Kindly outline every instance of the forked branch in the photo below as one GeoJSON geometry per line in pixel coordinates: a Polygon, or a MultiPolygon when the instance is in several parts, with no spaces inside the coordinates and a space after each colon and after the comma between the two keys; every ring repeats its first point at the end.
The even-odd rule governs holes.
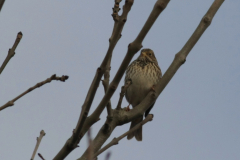
{"type": "Polygon", "coordinates": [[[142,126],[147,123],[147,122],[152,121],[153,117],[152,113],[151,115],[150,113],[142,122],[138,124],[128,131],[123,134],[117,138],[113,138],[113,140],[101,149],[96,153],[95,152],[94,157],[96,157],[106,150],[114,145],[118,144],[120,140],[127,136],[128,134],[133,132],[137,130],[140,126],[142,126]]]}
{"type": "MultiPolygon", "coordinates": [[[[94,98],[101,79],[103,75],[110,66],[111,56],[112,58],[112,53],[118,41],[127,18],[127,16],[130,10],[133,3],[133,0],[129,0],[125,2],[125,3],[121,17],[123,20],[118,22],[117,24],[115,23],[112,35],[110,39],[109,40],[109,47],[100,67],[98,68],[95,76],[90,87],[83,105],[82,106],[82,110],[77,124],[74,130],[73,135],[69,138],[65,144],[59,152],[53,159],[56,160],[61,160],[65,158],[70,152],[76,148],[78,143],[79,143],[83,136],[89,128],[85,129],[83,129],[85,124],[86,119],[88,115],[92,102],[94,98]]],[[[92,124],[99,120],[98,116],[97,118],[91,119],[90,120],[91,122],[88,121],[87,126],[92,126],[88,124],[92,124]]],[[[106,102],[105,107],[107,104],[106,102]]],[[[109,102],[110,98],[108,101],[109,102]]]]}

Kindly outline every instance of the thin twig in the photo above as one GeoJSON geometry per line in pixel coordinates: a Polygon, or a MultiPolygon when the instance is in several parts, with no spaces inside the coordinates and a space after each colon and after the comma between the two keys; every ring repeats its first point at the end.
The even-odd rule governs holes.
{"type": "Polygon", "coordinates": [[[4,4],[5,0],[0,0],[0,12],[4,4]]]}
{"type": "Polygon", "coordinates": [[[34,86],[30,88],[15,98],[7,102],[7,103],[0,107],[0,111],[8,107],[13,106],[15,101],[16,101],[23,96],[37,88],[41,87],[41,86],[51,82],[53,80],[58,80],[64,82],[68,79],[68,76],[64,75],[61,77],[57,77],[55,74],[53,75],[49,78],[48,78],[44,81],[38,83],[34,86]]]}
{"type": "Polygon", "coordinates": [[[127,89],[131,84],[132,83],[131,80],[128,80],[124,86],[122,86],[120,96],[116,109],[121,109],[121,107],[122,101],[127,89]]]}
{"type": "Polygon", "coordinates": [[[38,156],[43,160],[45,160],[43,156],[39,153],[38,152],[38,156]]]}
{"type": "Polygon", "coordinates": [[[39,146],[43,137],[44,135],[45,137],[46,132],[45,134],[44,130],[42,130],[40,131],[40,135],[41,136],[37,137],[37,142],[34,150],[32,155],[31,160],[34,160],[34,158],[38,149],[39,146]]]}
{"type": "Polygon", "coordinates": [[[153,117],[152,113],[151,115],[150,113],[143,121],[139,123],[131,129],[123,134],[117,138],[113,138],[113,140],[101,149],[96,153],[95,153],[94,157],[96,157],[109,148],[114,145],[117,145],[119,141],[125,137],[130,133],[134,132],[135,131],[140,127],[150,121],[152,121],[153,117]]]}
{"type": "Polygon", "coordinates": [[[8,54],[2,65],[0,69],[0,75],[11,58],[15,55],[15,51],[23,35],[22,32],[19,32],[17,35],[17,36],[12,48],[9,49],[8,54]]]}

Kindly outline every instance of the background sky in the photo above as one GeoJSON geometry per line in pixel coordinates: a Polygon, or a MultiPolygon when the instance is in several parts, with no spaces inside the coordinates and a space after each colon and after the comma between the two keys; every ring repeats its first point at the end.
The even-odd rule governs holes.
{"type": "MultiPolygon", "coordinates": [[[[36,143],[36,139],[43,128],[46,133],[38,150],[46,159],[52,159],[62,147],[71,134],[76,125],[84,99],[96,70],[100,65],[108,47],[108,40],[111,35],[114,22],[111,17],[114,1],[104,0],[99,1],[77,0],[66,1],[62,0],[43,0],[39,1],[27,0],[7,0],[4,5],[0,14],[0,59],[2,64],[7,54],[8,49],[12,47],[18,32],[22,31],[23,37],[16,50],[16,54],[10,61],[0,76],[0,105],[4,104],[38,82],[42,81],[54,74],[60,75],[69,75],[70,77],[65,83],[54,81],[28,94],[17,101],[14,106],[0,112],[0,160],[25,159],[30,159],[36,143]]],[[[130,140],[124,139],[117,145],[110,148],[111,154],[111,160],[139,160],[154,159],[177,160],[240,160],[240,154],[240,71],[240,0],[226,0],[218,11],[209,27],[189,54],[186,62],[178,71],[160,96],[151,112],[154,116],[154,120],[143,127],[143,142],[138,142],[134,139],[130,140]]],[[[143,42],[143,47],[153,49],[163,73],[167,70],[175,55],[183,46],[191,35],[214,0],[172,0],[157,20],[143,42]]],[[[115,74],[127,50],[127,45],[135,39],[150,13],[156,0],[135,1],[129,14],[127,22],[123,30],[122,35],[113,53],[111,79],[115,74]]],[[[80,143],[80,147],[74,150],[66,159],[70,160],[79,158],[86,149],[87,140],[85,136],[80,143]]],[[[130,123],[116,128],[107,142],[127,131],[130,123]]],[[[90,111],[94,110],[103,96],[103,86],[100,85],[90,111]]],[[[101,116],[101,120],[92,127],[94,137],[103,124],[107,116],[106,109],[101,116]]],[[[123,81],[121,81],[118,89],[113,96],[111,105],[116,106],[123,81]]],[[[106,151],[98,159],[104,159],[106,151]]],[[[127,105],[125,98],[123,106],[127,105]]],[[[133,59],[137,58],[138,52],[133,59]]]]}

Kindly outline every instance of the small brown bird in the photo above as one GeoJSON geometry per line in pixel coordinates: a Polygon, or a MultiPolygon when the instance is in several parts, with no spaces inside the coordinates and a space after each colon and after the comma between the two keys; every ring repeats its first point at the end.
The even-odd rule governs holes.
{"type": "MultiPolygon", "coordinates": [[[[126,71],[125,83],[130,79],[131,79],[132,83],[129,87],[126,92],[126,98],[129,103],[133,106],[133,108],[139,104],[146,96],[149,92],[152,87],[158,83],[162,76],[161,70],[159,66],[156,58],[153,51],[150,49],[143,49],[139,57],[129,65],[126,71]]],[[[134,132],[129,134],[127,138],[128,139],[135,137],[137,141],[142,141],[142,127],[140,128],[134,132]]],[[[131,123],[130,129],[132,128],[143,120],[143,116],[142,116],[133,120],[131,123]]],[[[154,104],[153,105],[149,107],[149,108],[145,113],[145,117],[148,115],[154,104]]]]}

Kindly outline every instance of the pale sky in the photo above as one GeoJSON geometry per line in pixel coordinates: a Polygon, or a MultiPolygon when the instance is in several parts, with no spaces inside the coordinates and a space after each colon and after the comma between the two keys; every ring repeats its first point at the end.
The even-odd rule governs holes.
{"type": "MultiPolygon", "coordinates": [[[[7,0],[4,5],[0,14],[0,59],[2,64],[7,54],[8,50],[13,44],[18,32],[22,31],[23,37],[16,50],[16,54],[10,61],[0,76],[0,106],[4,104],[38,82],[42,81],[54,74],[60,75],[67,75],[71,77],[64,83],[54,81],[28,94],[17,101],[14,106],[0,112],[0,160],[25,159],[30,159],[36,143],[36,139],[43,128],[46,133],[38,150],[46,159],[52,159],[62,147],[71,134],[76,125],[86,94],[96,70],[100,65],[108,47],[108,40],[111,34],[114,23],[111,16],[114,0],[91,1],[83,0],[79,1],[47,0],[36,1],[30,0],[7,0]]],[[[134,139],[130,140],[124,139],[117,145],[110,148],[111,154],[110,160],[143,160],[150,159],[179,160],[240,160],[240,154],[240,65],[240,0],[226,0],[218,11],[209,27],[189,54],[186,62],[178,71],[160,96],[151,112],[154,116],[153,121],[143,126],[143,142],[138,142],[134,139]]],[[[143,42],[143,48],[151,48],[155,53],[163,73],[167,70],[175,55],[183,46],[191,35],[214,0],[172,0],[157,20],[143,42]]],[[[115,74],[126,53],[128,44],[134,40],[142,27],[151,11],[156,0],[140,1],[135,0],[122,33],[122,37],[114,50],[112,62],[111,79],[115,74]]],[[[80,143],[80,147],[74,150],[65,160],[78,159],[86,149],[87,140],[85,136],[80,143]]],[[[107,142],[127,131],[130,123],[116,128],[107,142]]],[[[102,84],[100,85],[90,113],[96,108],[104,93],[102,84]]],[[[101,116],[101,120],[92,127],[94,137],[105,120],[107,115],[105,110],[101,116]]],[[[112,106],[116,106],[123,81],[122,80],[112,99],[112,106]]],[[[107,152],[106,151],[98,159],[103,160],[107,152]]],[[[124,98],[123,107],[128,105],[124,98]]],[[[133,59],[137,58],[138,52],[133,59]]]]}

